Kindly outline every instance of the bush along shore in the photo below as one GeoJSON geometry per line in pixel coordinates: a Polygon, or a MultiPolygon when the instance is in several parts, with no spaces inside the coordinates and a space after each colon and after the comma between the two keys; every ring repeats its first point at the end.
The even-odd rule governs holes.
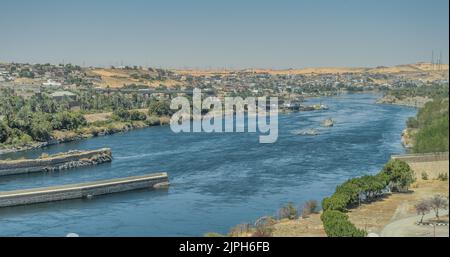
{"type": "Polygon", "coordinates": [[[381,172],[373,176],[365,176],[348,180],[336,188],[336,192],[331,196],[322,200],[322,205],[323,211],[321,217],[326,234],[331,237],[362,237],[367,235],[367,232],[354,226],[348,219],[348,217],[345,213],[349,209],[357,206],[363,203],[369,203],[380,199],[389,192],[407,192],[409,187],[415,180],[413,172],[410,167],[406,162],[399,160],[391,160],[386,164],[381,172]]]}
{"type": "Polygon", "coordinates": [[[14,112],[0,119],[0,154],[30,150],[56,144],[74,141],[99,136],[111,135],[116,133],[125,132],[135,129],[169,124],[171,111],[167,102],[156,102],[147,109],[133,109],[129,110],[121,108],[107,114],[107,118],[95,120],[88,122],[85,117],[104,113],[85,114],[79,111],[63,111],[50,114],[28,110],[22,110],[17,113],[14,112]]]}
{"type": "Polygon", "coordinates": [[[166,124],[170,120],[166,117],[171,116],[170,104],[169,100],[161,100],[151,97],[146,98],[138,94],[127,95],[119,92],[108,94],[99,94],[94,91],[79,92],[76,100],[66,97],[59,99],[54,98],[45,91],[28,97],[20,94],[11,89],[0,89],[0,154],[4,153],[31,149],[64,142],[95,136],[107,135],[115,133],[127,131],[131,129],[166,124]],[[108,113],[107,118],[93,119],[86,120],[86,116],[101,116],[108,113]]]}
{"type": "Polygon", "coordinates": [[[430,102],[429,102],[422,108],[418,112],[416,117],[407,119],[407,128],[403,134],[403,141],[409,141],[411,151],[415,153],[440,152],[449,152],[449,102],[448,98],[438,98],[430,102]]]}
{"type": "Polygon", "coordinates": [[[16,144],[4,145],[0,145],[0,154],[24,151],[41,148],[52,145],[86,139],[94,137],[112,135],[118,133],[127,132],[136,129],[169,124],[169,117],[159,117],[146,121],[114,121],[114,120],[103,122],[97,122],[72,130],[67,130],[53,131],[49,140],[43,142],[30,140],[29,141],[16,144]]]}
{"type": "MultiPolygon", "coordinates": [[[[369,203],[381,199],[392,192],[408,192],[408,188],[415,180],[414,174],[409,165],[405,162],[401,160],[390,160],[383,168],[381,172],[376,175],[369,175],[351,179],[336,187],[335,194],[322,200],[322,210],[320,216],[326,235],[330,237],[363,237],[367,236],[367,232],[351,223],[346,212],[364,203],[369,203]]],[[[292,202],[279,209],[278,213],[278,217],[267,216],[260,218],[253,224],[246,223],[238,225],[232,228],[228,236],[235,237],[247,236],[264,237],[273,236],[276,224],[288,220],[295,220],[299,218],[305,219],[312,215],[318,214],[319,204],[314,200],[308,200],[298,210],[292,202]]],[[[216,233],[207,233],[205,236],[211,237],[224,236],[216,233]]],[[[283,236],[283,234],[278,233],[278,235],[283,236]]]]}

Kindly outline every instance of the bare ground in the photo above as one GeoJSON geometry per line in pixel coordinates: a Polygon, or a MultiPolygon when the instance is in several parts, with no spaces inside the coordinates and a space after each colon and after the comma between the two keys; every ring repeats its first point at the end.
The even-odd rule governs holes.
{"type": "MultiPolygon", "coordinates": [[[[421,218],[417,215],[415,211],[414,205],[423,199],[431,197],[438,194],[448,197],[449,193],[449,185],[448,181],[444,181],[434,180],[439,173],[449,173],[449,161],[439,161],[435,162],[409,163],[416,174],[418,181],[412,185],[409,193],[396,193],[389,195],[378,201],[368,204],[364,204],[351,210],[347,213],[351,222],[356,226],[366,230],[370,233],[374,233],[389,236],[401,235],[402,236],[432,236],[430,228],[415,225],[415,222],[421,218]],[[424,171],[428,173],[429,180],[422,180],[420,174],[424,171]],[[382,233],[386,226],[394,228],[389,230],[382,233]]],[[[308,219],[287,220],[279,221],[274,226],[274,236],[283,237],[315,237],[326,236],[319,214],[313,214],[308,219]]],[[[437,236],[448,236],[448,226],[444,227],[437,227],[436,232],[437,236]]]]}

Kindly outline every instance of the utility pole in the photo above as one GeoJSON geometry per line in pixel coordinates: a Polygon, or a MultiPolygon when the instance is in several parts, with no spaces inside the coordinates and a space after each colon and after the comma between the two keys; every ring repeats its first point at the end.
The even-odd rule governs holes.
{"type": "Polygon", "coordinates": [[[434,50],[432,50],[431,65],[431,69],[434,70],[434,50]]]}

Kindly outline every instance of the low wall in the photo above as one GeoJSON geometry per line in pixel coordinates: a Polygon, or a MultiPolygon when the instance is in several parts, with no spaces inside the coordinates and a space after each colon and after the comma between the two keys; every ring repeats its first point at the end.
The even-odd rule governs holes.
{"type": "Polygon", "coordinates": [[[433,153],[415,154],[395,155],[391,155],[391,159],[396,159],[404,161],[408,163],[421,162],[422,162],[444,161],[449,160],[449,152],[442,152],[440,153],[433,153]]]}
{"type": "Polygon", "coordinates": [[[115,179],[68,185],[22,190],[4,192],[0,192],[0,207],[5,207],[31,204],[64,200],[84,198],[89,198],[94,196],[148,188],[157,188],[163,185],[168,185],[169,182],[167,173],[155,173],[142,176],[131,177],[115,179]]]}
{"type": "Polygon", "coordinates": [[[0,176],[21,174],[28,173],[46,171],[50,171],[66,169],[85,166],[94,165],[106,162],[110,162],[112,159],[111,149],[107,148],[88,151],[72,151],[65,153],[49,156],[45,158],[33,159],[15,160],[5,161],[0,159],[0,176]]]}

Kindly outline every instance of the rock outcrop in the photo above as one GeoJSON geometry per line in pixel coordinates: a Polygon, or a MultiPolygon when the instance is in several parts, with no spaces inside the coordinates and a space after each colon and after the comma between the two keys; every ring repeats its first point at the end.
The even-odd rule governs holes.
{"type": "Polygon", "coordinates": [[[43,156],[39,158],[35,159],[9,160],[0,160],[0,176],[22,174],[36,172],[55,171],[95,165],[112,161],[112,154],[111,149],[107,148],[88,151],[71,151],[48,156],[43,156]]]}
{"type": "Polygon", "coordinates": [[[324,127],[333,127],[335,123],[335,121],[330,118],[327,119],[323,121],[322,120],[321,126],[324,127]]]}
{"type": "Polygon", "coordinates": [[[406,106],[419,108],[422,107],[428,102],[432,101],[432,99],[427,97],[418,96],[412,97],[406,97],[400,98],[390,95],[385,95],[385,96],[377,100],[376,104],[389,104],[406,106]]]}

